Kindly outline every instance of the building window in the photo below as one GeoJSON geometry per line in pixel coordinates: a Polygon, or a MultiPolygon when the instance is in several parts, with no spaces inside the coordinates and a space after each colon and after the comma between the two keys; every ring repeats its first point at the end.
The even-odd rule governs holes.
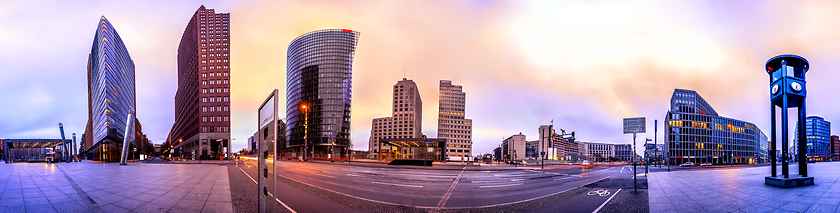
{"type": "Polygon", "coordinates": [[[210,84],[213,85],[215,82],[216,81],[210,80],[210,84]]]}
{"type": "MultiPolygon", "coordinates": [[[[229,76],[229,73],[228,72],[224,72],[224,76],[229,76]]],[[[226,69],[229,67],[225,66],[226,69]]]]}
{"type": "Polygon", "coordinates": [[[203,65],[202,70],[207,70],[207,68],[208,67],[204,66],[203,65]]]}
{"type": "Polygon", "coordinates": [[[225,96],[224,98],[224,102],[228,102],[229,101],[229,97],[225,96]]]}
{"type": "Polygon", "coordinates": [[[202,93],[207,93],[207,89],[202,89],[202,93]]]}
{"type": "Polygon", "coordinates": [[[207,107],[202,107],[203,112],[207,112],[207,107]]]}
{"type": "Polygon", "coordinates": [[[225,116],[224,119],[225,122],[229,121],[229,117],[227,116],[225,116]]]}
{"type": "Polygon", "coordinates": [[[224,108],[224,112],[225,110],[226,112],[230,110],[229,109],[226,105],[224,108]]]}
{"type": "Polygon", "coordinates": [[[212,72],[208,73],[210,74],[210,77],[214,77],[214,73],[212,72]]]}
{"type": "Polygon", "coordinates": [[[210,122],[215,122],[215,117],[214,116],[210,116],[210,122]]]}
{"type": "Polygon", "coordinates": [[[226,86],[226,88],[224,88],[224,92],[227,93],[229,92],[229,90],[226,86]]]}
{"type": "Polygon", "coordinates": [[[207,98],[205,96],[203,99],[202,97],[202,102],[207,102],[207,98]]]}
{"type": "Polygon", "coordinates": [[[202,122],[207,122],[207,117],[205,116],[202,117],[202,122]]]}
{"type": "Polygon", "coordinates": [[[202,132],[207,132],[207,127],[202,127],[202,132]]]}

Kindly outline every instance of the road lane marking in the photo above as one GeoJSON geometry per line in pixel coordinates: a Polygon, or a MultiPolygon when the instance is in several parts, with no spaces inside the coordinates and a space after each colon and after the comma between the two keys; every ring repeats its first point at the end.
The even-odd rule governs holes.
{"type": "Polygon", "coordinates": [[[401,184],[391,183],[387,183],[381,182],[371,181],[371,183],[387,185],[397,186],[410,187],[418,188],[422,188],[424,186],[414,185],[401,184]]]}
{"type": "Polygon", "coordinates": [[[565,179],[569,179],[573,177],[567,176],[569,177],[558,178],[553,180],[553,181],[564,180],[565,179]]]}
{"type": "Polygon", "coordinates": [[[322,176],[326,177],[335,178],[334,176],[319,174],[310,172],[310,174],[322,176]]]}
{"type": "MultiPolygon", "coordinates": [[[[277,198],[275,196],[275,200],[285,207],[288,210],[293,213],[296,213],[296,211],[295,211],[287,205],[281,201],[277,198]]],[[[241,168],[239,168],[241,171],[253,181],[256,183],[254,184],[258,184],[256,180],[254,179],[241,168]]],[[[273,195],[270,196],[274,197],[273,195]]]]}
{"type": "Polygon", "coordinates": [[[256,180],[254,179],[248,174],[243,170],[241,169],[243,168],[239,168],[245,175],[246,173],[246,177],[247,176],[253,181],[254,181],[255,184],[258,184],[256,180]]]}
{"type": "Polygon", "coordinates": [[[515,186],[519,185],[523,185],[523,183],[518,183],[514,184],[498,185],[491,185],[483,186],[479,186],[479,188],[489,188],[502,187],[515,186]]]}
{"type": "Polygon", "coordinates": [[[620,187],[615,193],[602,204],[595,210],[594,209],[593,213],[596,213],[603,207],[614,197],[621,191],[620,187]]]}
{"type": "Polygon", "coordinates": [[[439,209],[445,206],[451,196],[452,192],[455,188],[460,180],[464,172],[466,167],[463,167],[462,169],[447,191],[438,203],[436,207],[437,208],[439,209]]]}
{"type": "Polygon", "coordinates": [[[518,181],[522,181],[526,179],[510,179],[508,180],[504,180],[488,181],[470,181],[473,183],[491,183],[506,182],[510,181],[513,182],[518,181]]]}

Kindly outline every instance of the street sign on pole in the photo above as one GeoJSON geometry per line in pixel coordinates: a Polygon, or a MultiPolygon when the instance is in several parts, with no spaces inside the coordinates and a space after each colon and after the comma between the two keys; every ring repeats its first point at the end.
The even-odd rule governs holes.
{"type": "Polygon", "coordinates": [[[645,121],[645,117],[637,117],[635,118],[623,118],[623,130],[624,134],[633,134],[633,163],[634,189],[634,193],[637,193],[637,186],[636,169],[637,161],[636,156],[636,133],[646,133],[645,129],[646,125],[645,121]]]}
{"type": "Polygon", "coordinates": [[[645,117],[638,117],[636,118],[624,118],[623,121],[623,130],[624,134],[641,133],[646,133],[645,117]]]}

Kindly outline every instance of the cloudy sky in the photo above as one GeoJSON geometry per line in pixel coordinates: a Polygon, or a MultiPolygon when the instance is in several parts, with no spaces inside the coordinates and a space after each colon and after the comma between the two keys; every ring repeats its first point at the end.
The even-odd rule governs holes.
{"type": "MultiPolygon", "coordinates": [[[[638,136],[639,148],[645,137],[653,138],[653,120],[663,120],[674,88],[696,90],[723,116],[749,121],[770,132],[768,78],[762,67],[768,58],[781,54],[798,54],[808,59],[812,67],[808,75],[808,115],[819,115],[830,121],[840,121],[837,80],[840,76],[834,67],[840,66],[840,2],[829,1],[468,1],[150,1],[0,1],[0,56],[0,138],[58,138],[57,122],[63,122],[68,133],[82,134],[87,117],[86,64],[99,16],[106,16],[122,37],[136,65],[137,111],[145,133],[156,144],[164,141],[173,122],[177,45],[188,20],[200,5],[231,14],[232,135],[235,149],[244,148],[246,139],[255,131],[256,108],[273,89],[285,90],[285,54],[290,40],[306,32],[328,28],[350,29],[361,32],[354,63],[353,84],[352,139],[357,150],[367,150],[372,118],[390,116],[390,87],[404,76],[417,82],[426,112],[423,133],[435,138],[439,79],[447,79],[462,86],[467,94],[466,117],[474,120],[474,154],[489,152],[505,138],[521,132],[536,141],[538,126],[553,121],[556,127],[575,132],[580,141],[632,143],[631,135],[622,135],[622,117],[647,117],[649,133],[638,136]]],[[[836,123],[831,130],[835,135],[840,129],[836,123]]]]}

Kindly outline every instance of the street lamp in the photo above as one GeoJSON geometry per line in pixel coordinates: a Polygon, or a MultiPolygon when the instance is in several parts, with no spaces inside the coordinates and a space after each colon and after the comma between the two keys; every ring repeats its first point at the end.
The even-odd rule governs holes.
{"type": "Polygon", "coordinates": [[[304,138],[303,136],[304,142],[304,147],[303,160],[305,161],[307,160],[308,144],[307,136],[308,134],[308,106],[304,104],[300,107],[304,110],[305,117],[304,122],[304,138]]]}

